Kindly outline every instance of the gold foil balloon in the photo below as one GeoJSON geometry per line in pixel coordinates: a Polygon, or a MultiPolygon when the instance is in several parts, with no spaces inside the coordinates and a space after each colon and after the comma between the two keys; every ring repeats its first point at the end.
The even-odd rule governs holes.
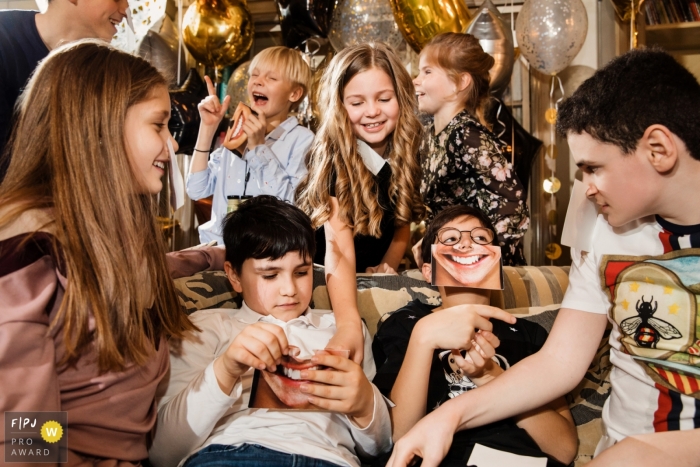
{"type": "Polygon", "coordinates": [[[553,209],[548,212],[547,216],[549,224],[553,225],[557,225],[558,221],[558,212],[553,209]]]}
{"type": "Polygon", "coordinates": [[[550,243],[546,246],[545,251],[545,255],[548,259],[553,260],[555,260],[562,256],[562,249],[560,245],[556,243],[550,243]]]}
{"type": "Polygon", "coordinates": [[[546,147],[546,156],[552,159],[556,159],[558,155],[558,150],[556,145],[555,144],[551,144],[546,147]]]}
{"type": "Polygon", "coordinates": [[[526,0],[516,20],[516,30],[517,40],[520,50],[532,67],[543,73],[553,75],[558,73],[568,66],[581,49],[585,40],[588,27],[588,20],[586,10],[581,0],[526,0]]]}
{"type": "Polygon", "coordinates": [[[465,32],[478,38],[483,50],[494,58],[495,62],[490,71],[490,92],[496,96],[500,96],[509,84],[514,64],[514,50],[512,33],[510,29],[502,19],[498,10],[490,0],[485,0],[481,5],[476,15],[465,32]]]}
{"type": "Polygon", "coordinates": [[[229,108],[232,114],[240,101],[248,105],[250,105],[247,89],[247,85],[249,76],[249,71],[250,61],[246,61],[234,70],[228,82],[226,93],[231,96],[229,108]]]}
{"type": "Polygon", "coordinates": [[[545,192],[552,194],[557,193],[561,187],[561,183],[558,178],[553,176],[548,178],[543,181],[543,188],[545,192]]]}
{"type": "Polygon", "coordinates": [[[188,49],[197,61],[211,67],[220,68],[233,64],[242,58],[251,47],[253,39],[253,25],[250,13],[244,0],[198,0],[189,6],[183,20],[183,39],[188,49]]]}
{"type": "Polygon", "coordinates": [[[471,17],[464,0],[390,0],[396,22],[406,41],[418,53],[428,41],[438,34],[446,32],[463,32],[468,26],[471,17]]]}
{"type": "Polygon", "coordinates": [[[368,42],[379,41],[384,42],[397,50],[404,40],[394,17],[389,0],[340,0],[336,8],[328,37],[332,46],[338,52],[346,47],[368,42]]]}

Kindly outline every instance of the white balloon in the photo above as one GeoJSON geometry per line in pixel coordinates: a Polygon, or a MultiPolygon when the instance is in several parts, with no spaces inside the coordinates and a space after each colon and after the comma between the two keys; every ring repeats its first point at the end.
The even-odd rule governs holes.
{"type": "Polygon", "coordinates": [[[588,26],[586,10],[581,0],[527,0],[522,7],[516,22],[516,32],[518,44],[521,51],[532,67],[543,73],[553,75],[558,73],[568,66],[581,49],[586,37],[588,26]]]}

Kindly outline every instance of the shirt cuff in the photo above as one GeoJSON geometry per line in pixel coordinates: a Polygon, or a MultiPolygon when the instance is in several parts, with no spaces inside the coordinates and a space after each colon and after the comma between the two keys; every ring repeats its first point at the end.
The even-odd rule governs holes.
{"type": "Polygon", "coordinates": [[[381,419],[381,412],[386,411],[388,416],[388,411],[387,406],[390,404],[387,404],[384,397],[380,392],[377,387],[372,384],[373,392],[373,410],[372,419],[366,427],[362,428],[358,427],[351,417],[345,415],[348,421],[352,426],[354,431],[366,432],[373,428],[373,424],[375,424],[375,420],[381,419]]]}
{"type": "Polygon", "coordinates": [[[214,369],[214,362],[211,362],[204,371],[203,385],[207,390],[211,397],[212,402],[219,404],[227,408],[231,406],[231,404],[241,397],[242,393],[242,385],[241,378],[238,378],[230,394],[228,395],[221,390],[214,369]]]}

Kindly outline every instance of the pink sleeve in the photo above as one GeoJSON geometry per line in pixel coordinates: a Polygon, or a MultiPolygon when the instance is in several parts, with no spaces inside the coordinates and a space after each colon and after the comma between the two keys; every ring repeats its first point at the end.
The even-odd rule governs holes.
{"type": "MultiPolygon", "coordinates": [[[[60,411],[60,398],[57,374],[55,364],[55,346],[53,337],[49,333],[50,316],[59,309],[63,294],[63,289],[57,275],[53,260],[47,255],[40,257],[29,264],[16,260],[14,269],[10,263],[19,258],[15,255],[8,258],[4,255],[0,255],[4,263],[0,275],[0,295],[2,303],[2,311],[0,315],[0,413],[15,411],[60,411]]],[[[0,446],[4,449],[3,440],[5,439],[4,424],[0,423],[0,446]]],[[[4,452],[0,452],[0,458],[4,458],[4,452]]]]}
{"type": "Polygon", "coordinates": [[[166,254],[166,259],[170,273],[172,279],[189,276],[201,271],[210,270],[223,270],[225,259],[225,249],[221,247],[203,247],[195,249],[183,250],[166,254]]]}

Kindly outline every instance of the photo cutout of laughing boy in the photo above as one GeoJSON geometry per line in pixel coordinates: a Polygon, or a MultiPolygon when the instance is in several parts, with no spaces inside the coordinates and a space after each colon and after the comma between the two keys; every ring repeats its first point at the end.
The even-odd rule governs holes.
{"type": "Polygon", "coordinates": [[[432,286],[462,287],[497,290],[503,290],[503,277],[501,247],[493,244],[495,235],[491,229],[481,226],[477,218],[459,218],[449,222],[437,232],[436,241],[431,247],[432,286]]]}
{"type": "MultiPolygon", "coordinates": [[[[315,350],[311,351],[294,346],[289,346],[289,355],[282,356],[281,364],[277,365],[276,372],[271,372],[264,370],[255,370],[254,374],[249,403],[249,408],[259,408],[289,410],[309,410],[318,411],[322,410],[308,402],[308,394],[301,393],[300,386],[308,381],[300,379],[300,371],[305,370],[322,370],[326,368],[311,363],[312,356],[317,353],[328,353],[349,358],[349,350],[315,350]]],[[[330,368],[325,371],[335,371],[330,368]]]]}

